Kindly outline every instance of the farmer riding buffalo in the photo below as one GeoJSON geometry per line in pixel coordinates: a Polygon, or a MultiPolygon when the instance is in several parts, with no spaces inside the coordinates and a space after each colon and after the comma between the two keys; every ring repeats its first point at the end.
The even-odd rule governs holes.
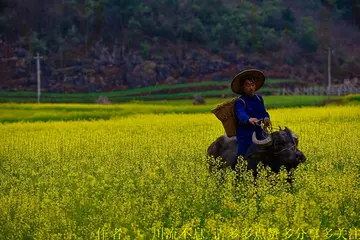
{"type": "MultiPolygon", "coordinates": [[[[271,132],[272,128],[269,114],[266,109],[262,96],[254,93],[262,87],[265,81],[265,76],[261,71],[254,69],[250,69],[237,74],[233,79],[231,83],[232,92],[241,95],[233,101],[233,114],[235,130],[234,131],[234,136],[223,135],[216,139],[209,147],[207,153],[214,158],[220,157],[224,163],[223,167],[229,166],[234,170],[240,156],[248,162],[247,170],[253,170],[254,176],[257,174],[256,169],[259,162],[262,162],[265,166],[269,166],[274,172],[279,172],[281,166],[283,166],[288,170],[297,167],[299,163],[304,162],[306,159],[302,152],[298,150],[298,136],[288,128],[280,129],[277,131],[271,132]]],[[[229,124],[223,122],[225,129],[229,131],[229,124]]]]}

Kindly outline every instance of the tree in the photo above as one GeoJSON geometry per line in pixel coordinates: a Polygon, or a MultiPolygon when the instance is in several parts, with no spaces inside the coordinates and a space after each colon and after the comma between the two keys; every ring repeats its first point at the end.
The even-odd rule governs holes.
{"type": "Polygon", "coordinates": [[[282,18],[284,22],[284,30],[291,31],[293,32],[295,30],[296,18],[294,13],[292,9],[288,8],[284,9],[283,9],[281,13],[282,14],[282,18]]]}
{"type": "Polygon", "coordinates": [[[358,1],[356,0],[352,0],[352,11],[355,18],[356,25],[357,25],[360,30],[360,5],[358,1]]]}
{"type": "Polygon", "coordinates": [[[316,34],[316,26],[313,21],[312,17],[303,17],[301,20],[300,25],[299,25],[295,35],[295,38],[300,46],[306,51],[313,52],[317,50],[318,46],[318,38],[316,34]]]}
{"type": "Polygon", "coordinates": [[[138,0],[120,0],[122,1],[114,0],[110,0],[104,5],[105,17],[105,26],[103,32],[103,36],[109,40],[107,41],[120,42],[121,44],[121,56],[124,60],[125,55],[125,51],[127,47],[131,42],[131,36],[136,34],[137,31],[141,26],[136,17],[135,16],[139,14],[138,11],[138,7],[142,1],[138,0]],[[132,28],[129,27],[130,24],[132,28]],[[113,30],[116,29],[116,31],[113,30]]]}
{"type": "Polygon", "coordinates": [[[229,43],[233,41],[235,42],[238,48],[244,51],[250,51],[252,47],[251,16],[251,10],[253,6],[252,4],[247,2],[243,2],[239,7],[234,9],[230,9],[228,14],[223,17],[224,21],[223,26],[224,32],[226,29],[227,35],[223,34],[224,41],[223,39],[224,44],[229,43]]]}

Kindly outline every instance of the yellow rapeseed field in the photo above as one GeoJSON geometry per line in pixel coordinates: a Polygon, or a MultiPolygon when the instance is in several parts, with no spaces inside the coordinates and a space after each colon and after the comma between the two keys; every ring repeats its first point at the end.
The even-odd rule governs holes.
{"type": "Polygon", "coordinates": [[[158,114],[130,116],[112,120],[55,122],[16,123],[0,124],[0,239],[355,239],[360,237],[360,109],[356,106],[329,107],[269,110],[274,126],[287,126],[299,136],[299,149],[305,153],[307,161],[296,169],[294,183],[292,187],[285,181],[285,172],[265,178],[266,170],[262,170],[255,186],[250,174],[242,172],[246,176],[242,182],[235,182],[235,174],[229,170],[224,181],[220,181],[218,176],[209,176],[205,155],[207,148],[216,138],[224,133],[221,123],[211,114],[158,114]]]}

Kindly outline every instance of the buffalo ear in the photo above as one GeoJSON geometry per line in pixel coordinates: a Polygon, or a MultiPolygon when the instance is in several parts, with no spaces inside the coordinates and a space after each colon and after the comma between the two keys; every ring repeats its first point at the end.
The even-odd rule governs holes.
{"type": "Polygon", "coordinates": [[[285,126],[285,130],[289,132],[290,134],[294,134],[292,130],[290,128],[286,127],[285,126]]]}
{"type": "Polygon", "coordinates": [[[298,146],[298,144],[299,140],[296,138],[294,139],[296,147],[298,146]]]}
{"type": "Polygon", "coordinates": [[[295,142],[296,146],[298,145],[298,137],[295,133],[291,131],[292,130],[286,127],[285,128],[285,129],[288,133],[289,134],[291,135],[295,142]]]}

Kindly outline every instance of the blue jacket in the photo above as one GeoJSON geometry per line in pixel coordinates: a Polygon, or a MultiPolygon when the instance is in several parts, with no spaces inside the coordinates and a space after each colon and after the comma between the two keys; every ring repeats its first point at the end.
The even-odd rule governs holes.
{"type": "Polygon", "coordinates": [[[256,93],[253,97],[251,97],[244,95],[240,96],[241,99],[236,99],[235,104],[235,113],[239,123],[237,126],[236,133],[238,141],[244,140],[248,141],[251,137],[252,133],[255,131],[257,132],[261,130],[260,126],[255,126],[247,122],[250,118],[254,118],[261,119],[266,117],[270,118],[265,106],[262,96],[256,93]],[[243,105],[245,101],[246,106],[243,105]]]}

